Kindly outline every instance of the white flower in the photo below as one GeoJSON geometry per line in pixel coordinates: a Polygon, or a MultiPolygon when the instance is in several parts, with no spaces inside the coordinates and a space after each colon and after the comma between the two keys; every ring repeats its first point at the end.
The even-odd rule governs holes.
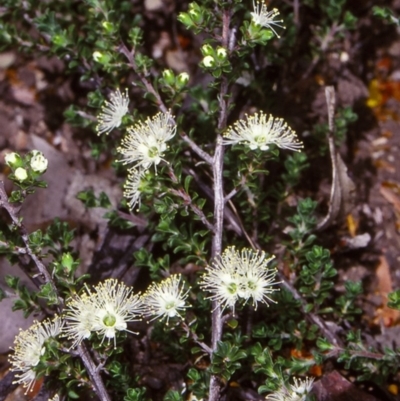
{"type": "Polygon", "coordinates": [[[30,165],[33,171],[37,172],[38,173],[44,173],[46,170],[48,165],[48,161],[44,156],[42,152],[35,150],[30,153],[32,153],[32,157],[30,161],[30,165]]]}
{"type": "Polygon", "coordinates": [[[114,128],[118,128],[120,126],[122,119],[128,111],[129,100],[127,92],[121,93],[118,88],[115,92],[111,93],[110,98],[110,102],[106,101],[102,108],[101,113],[97,116],[98,124],[96,128],[98,135],[103,134],[101,133],[109,134],[114,128]]]}
{"type": "Polygon", "coordinates": [[[268,304],[268,301],[274,302],[268,295],[279,290],[272,287],[280,283],[274,281],[276,274],[276,269],[268,269],[268,264],[273,258],[266,259],[265,253],[247,249],[243,249],[240,253],[233,247],[228,247],[223,253],[221,257],[214,262],[213,266],[207,267],[200,286],[207,291],[214,294],[208,298],[214,300],[221,304],[223,309],[228,306],[234,308],[236,302],[241,299],[246,303],[251,298],[254,305],[257,307],[257,303],[260,302],[268,304]]]}
{"type": "Polygon", "coordinates": [[[143,303],[146,309],[144,313],[147,316],[155,316],[152,320],[157,319],[166,319],[168,324],[170,318],[177,317],[175,316],[181,317],[180,312],[187,308],[185,301],[190,290],[185,290],[183,284],[181,284],[181,275],[173,275],[159,283],[153,283],[142,298],[143,303]]]}
{"type": "Polygon", "coordinates": [[[8,152],[5,156],[5,163],[10,167],[11,167],[16,163],[17,163],[19,159],[19,155],[17,153],[13,152],[9,153],[8,152]]]}
{"type": "Polygon", "coordinates": [[[233,127],[229,127],[227,132],[224,135],[223,144],[228,145],[243,143],[249,146],[253,150],[257,148],[261,150],[268,150],[270,144],[274,144],[280,148],[298,151],[303,148],[303,144],[298,139],[294,131],[280,118],[275,118],[269,114],[268,120],[266,114],[262,112],[250,116],[246,115],[246,120],[240,120],[235,123],[233,127]]]}
{"type": "Polygon", "coordinates": [[[307,395],[311,392],[312,386],[313,386],[314,378],[308,378],[308,377],[304,380],[294,378],[294,384],[287,385],[283,384],[281,388],[275,392],[271,394],[266,397],[267,400],[276,401],[304,401],[307,399],[307,395]]]}
{"type": "Polygon", "coordinates": [[[60,399],[58,394],[55,394],[52,398],[47,401],[59,401],[60,399]]]}
{"type": "Polygon", "coordinates": [[[28,177],[28,175],[26,169],[22,168],[23,167],[19,167],[15,170],[14,174],[15,178],[19,181],[21,182],[26,180],[28,177]]]}
{"type": "Polygon", "coordinates": [[[129,208],[132,210],[138,203],[140,207],[140,203],[141,197],[140,187],[145,172],[142,170],[130,169],[127,179],[124,185],[124,191],[123,195],[128,201],[129,208]]]}
{"type": "Polygon", "coordinates": [[[63,331],[68,338],[74,340],[70,348],[74,348],[81,343],[82,340],[89,338],[93,330],[95,321],[96,306],[93,300],[95,295],[89,295],[89,293],[83,293],[81,296],[75,295],[73,299],[69,301],[66,307],[66,311],[65,319],[67,323],[63,331]]]}
{"type": "Polygon", "coordinates": [[[255,1],[253,0],[253,4],[254,12],[251,12],[252,20],[255,24],[272,30],[279,39],[279,36],[273,27],[274,25],[278,27],[284,27],[280,24],[284,21],[280,20],[275,20],[273,19],[279,15],[279,11],[275,8],[271,11],[267,11],[267,6],[259,0],[255,1]]]}
{"type": "Polygon", "coordinates": [[[215,260],[212,266],[206,267],[206,273],[203,277],[200,286],[205,290],[214,294],[208,298],[214,301],[216,301],[221,304],[222,308],[230,307],[234,309],[235,304],[240,295],[240,277],[236,269],[238,261],[237,258],[237,254],[234,247],[229,247],[224,252],[221,257],[215,260]]]}
{"type": "Polygon", "coordinates": [[[36,322],[27,330],[19,332],[14,341],[14,353],[8,358],[12,366],[12,371],[20,371],[21,373],[16,375],[17,380],[13,383],[22,383],[27,389],[29,391],[36,380],[36,374],[33,368],[39,364],[41,356],[45,353],[45,342],[50,338],[55,338],[60,334],[63,324],[63,322],[56,316],[52,321],[48,320],[41,322],[36,322]]]}
{"type": "Polygon", "coordinates": [[[268,267],[269,262],[275,257],[266,258],[266,253],[247,249],[243,249],[239,258],[238,259],[237,271],[241,279],[240,296],[246,301],[251,298],[256,308],[259,301],[268,305],[268,301],[275,302],[267,295],[280,290],[272,287],[280,283],[275,281],[277,271],[268,267]]]}
{"type": "Polygon", "coordinates": [[[122,140],[122,144],[117,150],[123,157],[120,161],[126,164],[134,163],[133,167],[137,167],[141,166],[145,169],[149,168],[152,164],[158,165],[162,159],[162,157],[167,148],[166,142],[173,138],[176,132],[176,126],[171,115],[169,113],[162,113],[160,112],[151,119],[149,118],[143,123],[141,122],[132,127],[128,128],[128,135],[122,140]]]}
{"type": "Polygon", "coordinates": [[[127,323],[140,320],[141,313],[143,308],[139,296],[131,293],[131,289],[114,279],[109,279],[95,286],[93,292],[86,288],[86,292],[82,296],[74,298],[67,306],[66,311],[67,328],[63,331],[72,339],[74,339],[73,347],[80,343],[83,339],[87,338],[94,332],[104,337],[102,341],[106,338],[109,340],[114,338],[114,346],[116,343],[116,335],[118,331],[127,331],[127,323]]]}

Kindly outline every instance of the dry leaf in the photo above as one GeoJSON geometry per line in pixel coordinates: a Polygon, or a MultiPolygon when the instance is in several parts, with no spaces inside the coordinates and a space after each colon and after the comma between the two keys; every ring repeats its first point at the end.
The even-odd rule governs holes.
{"type": "Polygon", "coordinates": [[[392,280],[391,281],[390,269],[389,265],[385,256],[383,254],[380,258],[380,261],[376,271],[376,276],[378,280],[378,287],[377,291],[382,298],[383,306],[376,311],[376,317],[374,322],[378,324],[382,321],[385,326],[387,327],[391,326],[395,323],[400,320],[400,311],[392,309],[387,306],[388,294],[393,291],[392,280]]]}

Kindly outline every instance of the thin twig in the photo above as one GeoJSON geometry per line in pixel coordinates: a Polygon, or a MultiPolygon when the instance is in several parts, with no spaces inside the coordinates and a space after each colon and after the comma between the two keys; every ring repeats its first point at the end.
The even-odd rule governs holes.
{"type": "Polygon", "coordinates": [[[119,47],[119,51],[127,58],[129,64],[134,71],[136,73],[148,92],[152,94],[155,98],[157,102],[157,105],[163,113],[167,113],[168,109],[165,104],[160,95],[155,89],[151,82],[147,78],[144,74],[139,71],[137,64],[134,57],[134,50],[130,51],[122,41],[119,47]]]}
{"type": "Polygon", "coordinates": [[[207,153],[200,148],[195,142],[184,133],[183,134],[182,132],[181,137],[186,143],[188,143],[192,150],[200,157],[209,164],[211,165],[213,162],[213,157],[212,157],[207,153]]]}
{"type": "Polygon", "coordinates": [[[213,354],[212,353],[212,350],[208,345],[201,341],[199,339],[196,333],[192,330],[190,328],[185,322],[181,322],[181,326],[189,336],[196,344],[200,346],[200,348],[204,351],[209,355],[213,354]]]}
{"type": "Polygon", "coordinates": [[[78,354],[82,361],[93,384],[94,390],[97,395],[101,401],[112,401],[104,385],[104,383],[100,375],[99,368],[94,363],[84,343],[81,343],[77,348],[78,354]]]}
{"type": "MultiPolygon", "coordinates": [[[[231,230],[233,230],[237,235],[242,236],[246,233],[241,229],[242,224],[239,217],[236,212],[236,210],[230,210],[229,208],[225,208],[224,213],[224,218],[230,225],[231,230]]],[[[188,175],[192,176],[196,183],[208,198],[214,203],[214,194],[212,189],[202,181],[196,172],[192,169],[184,168],[183,171],[188,175]]],[[[233,206],[232,204],[229,200],[229,205],[233,206]]]]}

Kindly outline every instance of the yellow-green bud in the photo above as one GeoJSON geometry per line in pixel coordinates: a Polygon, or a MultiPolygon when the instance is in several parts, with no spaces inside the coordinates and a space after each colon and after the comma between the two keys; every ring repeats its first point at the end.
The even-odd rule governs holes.
{"type": "Polygon", "coordinates": [[[99,62],[100,62],[103,56],[104,55],[100,52],[99,51],[95,51],[93,54],[93,57],[94,61],[99,62]]]}
{"type": "Polygon", "coordinates": [[[162,72],[162,74],[163,78],[166,84],[173,86],[175,82],[175,76],[172,70],[168,69],[167,69],[162,72]]]}
{"type": "Polygon", "coordinates": [[[185,72],[183,72],[179,74],[177,78],[178,83],[182,85],[182,86],[186,85],[189,81],[189,74],[185,72]]]}
{"type": "Polygon", "coordinates": [[[201,52],[202,50],[203,55],[207,56],[208,55],[212,55],[214,54],[214,50],[213,50],[212,46],[211,46],[207,44],[206,44],[201,47],[201,52]]]}
{"type": "Polygon", "coordinates": [[[71,270],[73,263],[74,260],[73,259],[72,255],[68,252],[69,253],[64,253],[62,256],[61,262],[62,266],[68,270],[71,270]]]}
{"type": "Polygon", "coordinates": [[[16,179],[17,180],[21,182],[26,180],[28,177],[27,171],[23,168],[22,167],[18,167],[15,172],[14,174],[16,179]]]}
{"type": "Polygon", "coordinates": [[[110,22],[106,21],[105,20],[102,24],[102,28],[103,27],[105,31],[110,33],[112,32],[114,27],[113,26],[110,22]]]}
{"type": "Polygon", "coordinates": [[[227,50],[223,47],[218,47],[216,53],[217,51],[217,56],[221,59],[226,59],[227,55],[227,50]]]}

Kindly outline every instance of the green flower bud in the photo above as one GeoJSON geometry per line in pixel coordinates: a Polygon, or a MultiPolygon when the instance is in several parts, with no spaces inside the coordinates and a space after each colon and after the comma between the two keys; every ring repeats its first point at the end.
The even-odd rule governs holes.
{"type": "Polygon", "coordinates": [[[167,69],[162,72],[162,74],[163,78],[166,84],[171,86],[175,84],[175,76],[172,70],[168,69],[167,69]]]}
{"type": "Polygon", "coordinates": [[[16,180],[21,182],[26,180],[28,177],[27,171],[23,168],[22,167],[18,167],[14,173],[16,180]]]}
{"type": "Polygon", "coordinates": [[[61,263],[64,268],[68,270],[71,270],[74,261],[72,255],[69,253],[64,253],[62,256],[61,263]]]}
{"type": "Polygon", "coordinates": [[[177,78],[177,82],[182,86],[186,86],[189,81],[189,77],[190,78],[188,73],[184,72],[183,72],[179,74],[177,78]]]}
{"type": "Polygon", "coordinates": [[[93,56],[94,61],[99,62],[101,62],[101,60],[103,56],[103,54],[101,52],[97,51],[95,51],[92,56],[93,56]]]}
{"type": "Polygon", "coordinates": [[[192,27],[193,26],[193,22],[191,17],[188,13],[182,12],[178,15],[178,20],[188,28],[192,27]]]}
{"type": "Polygon", "coordinates": [[[111,33],[113,32],[114,28],[113,24],[109,23],[111,22],[105,21],[102,24],[102,26],[106,32],[111,33]]]}
{"type": "Polygon", "coordinates": [[[218,47],[216,52],[218,57],[221,59],[226,59],[227,57],[227,50],[223,47],[218,47]]]}
{"type": "Polygon", "coordinates": [[[214,49],[210,45],[206,44],[201,47],[201,50],[204,56],[211,55],[215,54],[214,53],[214,49]]]}

